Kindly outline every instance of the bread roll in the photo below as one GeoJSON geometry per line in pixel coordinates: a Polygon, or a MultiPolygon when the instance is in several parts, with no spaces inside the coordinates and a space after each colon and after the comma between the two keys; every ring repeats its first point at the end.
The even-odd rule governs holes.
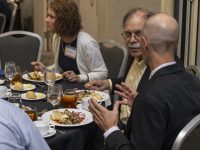
{"type": "Polygon", "coordinates": [[[23,90],[23,84],[20,82],[16,82],[14,85],[14,89],[19,90],[23,90]]]}
{"type": "Polygon", "coordinates": [[[29,91],[27,92],[26,93],[26,97],[29,99],[36,99],[36,95],[33,91],[29,91]]]}

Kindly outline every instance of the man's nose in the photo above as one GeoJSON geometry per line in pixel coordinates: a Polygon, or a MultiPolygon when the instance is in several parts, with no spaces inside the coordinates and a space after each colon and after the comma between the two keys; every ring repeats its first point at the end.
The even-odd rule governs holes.
{"type": "Polygon", "coordinates": [[[132,33],[130,38],[130,42],[137,42],[137,39],[135,37],[135,33],[132,33]]]}

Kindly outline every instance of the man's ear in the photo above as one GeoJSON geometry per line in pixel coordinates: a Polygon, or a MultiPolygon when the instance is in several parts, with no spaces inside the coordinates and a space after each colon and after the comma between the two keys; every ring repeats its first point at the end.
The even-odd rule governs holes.
{"type": "Polygon", "coordinates": [[[141,43],[144,47],[145,49],[147,46],[147,41],[145,37],[143,36],[142,35],[141,42],[141,43]]]}

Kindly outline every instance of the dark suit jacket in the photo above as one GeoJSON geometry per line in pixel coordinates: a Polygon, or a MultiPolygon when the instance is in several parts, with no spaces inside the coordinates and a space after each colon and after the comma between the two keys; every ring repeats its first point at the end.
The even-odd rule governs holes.
{"type": "MultiPolygon", "coordinates": [[[[134,60],[132,56],[129,55],[127,63],[124,74],[124,76],[120,78],[114,78],[110,79],[112,80],[112,88],[113,86],[112,93],[113,93],[116,88],[115,89],[115,84],[121,84],[119,83],[124,82],[130,68],[133,61],[134,60]]],[[[139,93],[141,89],[146,83],[147,81],[148,83],[149,74],[150,76],[151,71],[149,67],[147,67],[138,85],[137,90],[139,93]]],[[[179,64],[182,69],[185,70],[183,63],[182,63],[176,54],[175,54],[174,58],[177,63],[178,64],[179,64]]]]}
{"type": "Polygon", "coordinates": [[[176,137],[182,128],[195,116],[200,113],[200,80],[193,76],[185,72],[178,64],[174,64],[163,68],[156,72],[145,87],[142,88],[139,94],[136,98],[127,124],[127,133],[125,137],[120,131],[116,131],[112,133],[106,138],[105,145],[105,150],[171,150],[172,145],[176,137]]]}

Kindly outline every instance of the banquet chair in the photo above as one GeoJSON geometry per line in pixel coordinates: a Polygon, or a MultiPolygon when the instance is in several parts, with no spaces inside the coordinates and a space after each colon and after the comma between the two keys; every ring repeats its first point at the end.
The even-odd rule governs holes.
{"type": "Polygon", "coordinates": [[[11,14],[9,27],[8,31],[12,31],[14,26],[16,16],[17,12],[17,9],[18,7],[16,3],[12,1],[9,1],[9,6],[11,10],[11,14]]]}
{"type": "Polygon", "coordinates": [[[4,14],[0,13],[0,33],[3,33],[6,21],[6,16],[4,14]]]}
{"type": "Polygon", "coordinates": [[[200,148],[200,114],[199,114],[190,121],[189,122],[179,133],[174,142],[171,150],[199,150],[200,148]]]}
{"type": "Polygon", "coordinates": [[[31,64],[30,65],[31,61],[40,61],[43,44],[42,38],[38,35],[34,33],[25,31],[11,31],[4,33],[0,34],[0,60],[1,68],[4,69],[5,62],[8,61],[13,61],[17,64],[16,65],[20,66],[22,72],[23,71],[29,71],[33,70],[33,68],[31,64]]]}
{"type": "Polygon", "coordinates": [[[107,67],[108,71],[108,78],[115,78],[122,77],[124,74],[124,72],[128,57],[127,49],[120,44],[112,40],[108,40],[104,39],[105,40],[100,40],[99,43],[101,53],[107,67]]]}
{"type": "Polygon", "coordinates": [[[190,66],[185,67],[186,71],[191,74],[195,75],[196,77],[200,79],[200,67],[198,66],[192,65],[188,65],[190,66]]]}

